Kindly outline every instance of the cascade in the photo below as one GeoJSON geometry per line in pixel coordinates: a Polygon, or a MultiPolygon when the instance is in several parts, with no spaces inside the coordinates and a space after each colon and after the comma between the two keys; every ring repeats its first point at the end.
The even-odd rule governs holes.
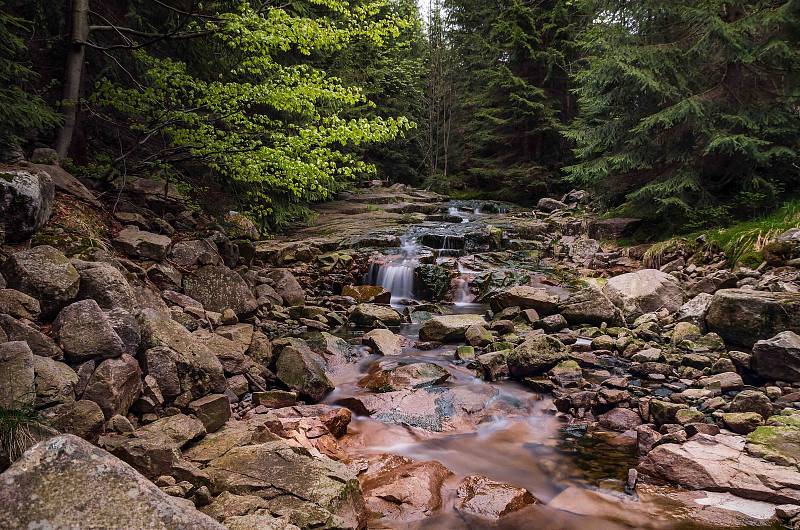
{"type": "Polygon", "coordinates": [[[404,299],[414,299],[414,288],[415,270],[419,264],[418,256],[419,248],[414,237],[403,237],[399,256],[387,263],[372,263],[365,279],[365,283],[373,285],[379,285],[391,293],[392,304],[404,299]]]}

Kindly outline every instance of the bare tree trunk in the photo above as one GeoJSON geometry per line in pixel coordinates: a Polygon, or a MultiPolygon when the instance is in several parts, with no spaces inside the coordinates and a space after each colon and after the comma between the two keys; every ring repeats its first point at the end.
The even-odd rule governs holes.
{"type": "Polygon", "coordinates": [[[62,99],[62,106],[64,117],[64,122],[58,134],[55,148],[60,159],[65,158],[68,154],[77,122],[78,108],[85,52],[85,45],[89,32],[88,18],[89,10],[89,0],[72,0],[72,12],[70,46],[68,53],[64,76],[64,83],[62,99]]]}

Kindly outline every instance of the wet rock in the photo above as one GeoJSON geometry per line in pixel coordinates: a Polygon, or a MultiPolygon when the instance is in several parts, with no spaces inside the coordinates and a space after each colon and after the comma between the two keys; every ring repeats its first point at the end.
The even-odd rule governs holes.
{"type": "Polygon", "coordinates": [[[800,333],[800,293],[778,293],[740,289],[723,289],[714,294],[706,319],[709,330],[716,332],[729,344],[747,346],[751,346],[758,341],[767,339],[785,331],[800,333]]]}
{"type": "Polygon", "coordinates": [[[13,318],[8,315],[0,314],[0,328],[10,341],[22,341],[26,342],[34,354],[57,359],[63,358],[63,353],[59,347],[55,344],[51,338],[36,329],[13,318]]]}
{"type": "Polygon", "coordinates": [[[475,325],[482,326],[486,324],[484,318],[479,315],[440,315],[432,318],[424,322],[420,328],[419,334],[420,340],[426,341],[443,342],[459,342],[465,340],[465,334],[468,328],[475,325]]]}
{"type": "Polygon", "coordinates": [[[620,311],[604,293],[599,290],[591,288],[585,288],[573,294],[559,306],[559,311],[568,322],[573,325],[584,324],[600,325],[604,323],[613,325],[622,323],[623,319],[620,311]]]}
{"type": "Polygon", "coordinates": [[[0,313],[7,314],[14,318],[19,319],[36,320],[40,313],[40,304],[36,299],[22,292],[12,289],[0,289],[0,313]]]}
{"type": "Polygon", "coordinates": [[[135,310],[137,306],[134,292],[122,272],[111,264],[100,262],[79,262],[73,261],[80,275],[80,288],[78,294],[78,299],[94,299],[102,309],[122,308],[129,311],[135,310]]]}
{"type": "Polygon", "coordinates": [[[280,515],[292,523],[302,528],[314,528],[327,524],[339,528],[361,528],[366,522],[367,514],[363,498],[354,472],[344,465],[324,457],[310,457],[306,451],[291,447],[281,439],[264,443],[232,448],[223,455],[210,461],[206,471],[211,478],[214,490],[242,494],[255,494],[266,499],[269,511],[280,515]]]}
{"type": "Polygon", "coordinates": [[[34,356],[27,344],[21,341],[13,341],[0,344],[0,408],[9,410],[18,408],[22,405],[32,404],[35,396],[34,383],[34,356]]]}
{"type": "Polygon", "coordinates": [[[641,419],[638,413],[630,409],[621,408],[615,408],[608,412],[598,417],[599,422],[602,427],[617,432],[624,432],[630,430],[635,429],[642,424],[641,419]]]}
{"type": "Polygon", "coordinates": [[[284,347],[279,354],[276,364],[276,374],[279,380],[291,389],[298,391],[301,396],[314,402],[319,402],[330,392],[335,388],[326,375],[326,364],[321,355],[313,351],[302,341],[297,341],[284,347]]]}
{"type": "Polygon", "coordinates": [[[497,381],[509,377],[509,371],[507,359],[509,352],[508,350],[503,350],[483,354],[476,357],[476,364],[483,374],[483,377],[488,381],[497,381]]]}
{"type": "Polygon", "coordinates": [[[22,242],[30,237],[50,219],[55,192],[53,181],[49,175],[41,171],[33,171],[23,168],[6,168],[0,174],[0,222],[6,233],[6,240],[10,243],[22,242]]]}
{"type": "Polygon", "coordinates": [[[78,363],[95,358],[112,358],[119,357],[125,350],[124,344],[114,330],[107,316],[94,300],[89,299],[76,302],[64,308],[59,314],[53,325],[54,336],[70,362],[78,363]]]}
{"type": "Polygon", "coordinates": [[[487,519],[498,519],[510,513],[536,503],[536,500],[531,493],[524,489],[508,484],[495,481],[483,476],[472,475],[463,479],[459,485],[456,494],[457,498],[456,503],[458,509],[487,519]]]}
{"type": "Polygon", "coordinates": [[[381,329],[377,329],[369,332],[362,337],[362,342],[372,348],[373,352],[386,356],[394,356],[402,354],[402,337],[393,333],[389,330],[381,329]]]}
{"type": "Polygon", "coordinates": [[[543,373],[568,357],[565,346],[556,338],[546,335],[535,335],[529,337],[508,355],[508,364],[511,377],[522,378],[543,373]]]}
{"type": "Polygon", "coordinates": [[[227,387],[222,366],[218,358],[200,341],[178,323],[161,314],[151,310],[143,310],[140,319],[142,332],[143,366],[147,373],[154,376],[165,398],[171,399],[186,391],[195,399],[211,393],[223,393],[227,387]]]}
{"type": "Polygon", "coordinates": [[[43,408],[54,405],[75,402],[75,387],[78,382],[78,376],[68,365],[46,357],[34,356],[33,360],[34,374],[35,372],[34,384],[36,391],[35,404],[37,408],[43,408]]]}
{"type": "Polygon", "coordinates": [[[431,386],[443,383],[449,378],[449,373],[444,368],[432,363],[415,363],[402,365],[389,369],[380,369],[371,373],[360,382],[362,386],[374,392],[390,392],[407,389],[413,389],[431,386]]]}
{"type": "Polygon", "coordinates": [[[79,290],[80,277],[76,269],[61,252],[51,246],[43,245],[13,254],[3,266],[2,271],[9,287],[25,293],[39,300],[42,312],[45,317],[55,315],[60,308],[76,298],[79,290]]]}
{"type": "Polygon", "coordinates": [[[289,306],[299,306],[304,305],[306,296],[305,292],[289,269],[278,269],[271,272],[266,276],[274,282],[273,286],[275,290],[281,297],[285,304],[289,306]]]}
{"type": "Polygon", "coordinates": [[[388,306],[363,303],[356,305],[350,316],[351,321],[357,325],[364,326],[372,326],[379,322],[389,326],[395,327],[400,325],[403,320],[401,315],[395,310],[388,306]]]}
{"type": "Polygon", "coordinates": [[[165,259],[169,248],[172,242],[169,237],[141,230],[134,226],[129,226],[119,232],[115,238],[114,243],[116,247],[130,257],[147,259],[151,259],[157,261],[161,261],[165,259]]]}
{"type": "Polygon", "coordinates": [[[239,316],[247,316],[253,313],[258,307],[256,299],[250,288],[238,273],[222,265],[207,265],[184,277],[183,284],[185,294],[200,302],[205,309],[221,313],[226,309],[232,309],[239,316]]]}
{"type": "Polygon", "coordinates": [[[492,343],[494,339],[492,334],[482,325],[475,324],[468,327],[465,331],[465,339],[472,347],[485,347],[492,343]]]}
{"type": "Polygon", "coordinates": [[[201,398],[191,402],[188,407],[197,417],[203,423],[206,433],[213,433],[220,429],[228,420],[231,416],[231,408],[227,398],[222,394],[212,394],[201,398]]]}
{"type": "Polygon", "coordinates": [[[441,508],[442,502],[441,490],[444,482],[452,473],[439,462],[414,462],[402,456],[384,455],[372,464],[362,479],[362,485],[368,509],[388,521],[407,522],[418,520],[431,515],[441,508]]]}
{"type": "Polygon", "coordinates": [[[130,467],[108,453],[73,435],[60,435],[40,443],[31,449],[4,474],[0,486],[0,527],[11,530],[38,527],[61,528],[157,528],[209,530],[224,530],[224,528],[207,516],[169,496],[130,467]]]}
{"type": "Polygon", "coordinates": [[[138,470],[149,478],[154,479],[158,476],[172,474],[173,468],[181,461],[181,454],[180,450],[192,441],[201,437],[205,434],[205,430],[200,420],[181,414],[176,414],[156,421],[127,434],[121,435],[110,434],[100,438],[99,445],[138,470]]]}
{"type": "Polygon", "coordinates": [[[621,309],[626,319],[631,321],[645,314],[655,312],[663,308],[670,312],[676,312],[684,303],[684,292],[677,280],[673,276],[654,269],[646,269],[610,278],[602,290],[616,306],[621,309]]]}
{"type": "Polygon", "coordinates": [[[760,376],[769,379],[793,382],[800,382],[800,336],[791,331],[784,331],[767,340],[762,340],[756,343],[753,347],[752,367],[760,376]]]}
{"type": "Polygon", "coordinates": [[[491,301],[491,306],[494,311],[500,311],[509,307],[519,307],[522,309],[534,309],[542,316],[547,316],[558,312],[559,297],[551,294],[544,288],[528,286],[517,286],[506,289],[494,296],[491,301]]]}
{"type": "Polygon", "coordinates": [[[83,398],[95,401],[103,411],[107,419],[117,414],[126,415],[130,407],[140,395],[142,389],[141,374],[139,366],[135,359],[129,355],[125,354],[118,358],[105,360],[99,364],[90,378],[83,394],[83,398]]]}
{"type": "Polygon", "coordinates": [[[693,489],[727,492],[749,499],[783,503],[797,503],[800,498],[800,474],[795,470],[770,463],[748,455],[743,451],[745,443],[743,438],[721,434],[714,436],[698,434],[683,445],[667,444],[661,445],[652,450],[639,466],[640,472],[693,489]]]}

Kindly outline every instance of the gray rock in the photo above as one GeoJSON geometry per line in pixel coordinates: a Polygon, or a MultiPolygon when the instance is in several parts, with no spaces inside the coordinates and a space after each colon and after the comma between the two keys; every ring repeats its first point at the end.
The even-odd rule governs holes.
{"type": "Polygon", "coordinates": [[[465,314],[463,315],[450,315],[436,316],[424,322],[420,328],[419,333],[420,340],[424,341],[447,342],[461,342],[465,340],[466,331],[472,326],[485,326],[487,321],[480,315],[473,315],[465,314]]]}
{"type": "Polygon", "coordinates": [[[80,400],[55,406],[42,411],[42,415],[47,424],[61,433],[75,435],[95,443],[102,432],[105,424],[105,420],[102,410],[95,402],[87,400],[80,400]]]}
{"type": "Polygon", "coordinates": [[[250,288],[238,273],[222,265],[207,265],[184,277],[183,283],[185,294],[200,302],[205,309],[220,313],[226,309],[231,309],[240,317],[247,316],[255,312],[258,306],[257,302],[250,288]]]}
{"type": "Polygon", "coordinates": [[[735,396],[729,407],[729,411],[734,413],[749,412],[754,412],[760,414],[765,419],[769,418],[773,412],[773,406],[771,401],[767,395],[762,392],[755,390],[744,390],[735,396]]]}
{"type": "Polygon", "coordinates": [[[511,377],[522,378],[543,373],[552,368],[560,362],[566,359],[568,355],[565,346],[556,338],[546,335],[534,335],[529,337],[509,354],[507,360],[511,377]]]}
{"type": "Polygon", "coordinates": [[[759,340],[767,339],[785,331],[800,333],[800,293],[778,293],[740,289],[723,289],[714,294],[706,319],[708,329],[719,334],[730,345],[751,346],[759,340]]]}
{"type": "Polygon", "coordinates": [[[81,280],[78,295],[78,299],[94,299],[102,309],[124,308],[129,311],[137,309],[136,298],[134,291],[121,271],[109,263],[99,262],[83,262],[72,260],[79,272],[81,280]]]}
{"type": "Polygon", "coordinates": [[[542,316],[552,315],[558,311],[559,297],[551,294],[545,289],[540,287],[526,286],[516,286],[503,290],[492,298],[491,302],[491,306],[494,311],[500,311],[506,308],[513,307],[519,307],[522,309],[534,309],[542,316]]]}
{"type": "Polygon", "coordinates": [[[65,364],[46,357],[34,356],[33,363],[35,376],[34,383],[36,390],[36,405],[38,409],[60,404],[75,402],[75,388],[78,382],[78,374],[65,364]]]}
{"type": "Polygon", "coordinates": [[[293,274],[288,269],[279,269],[271,271],[267,276],[274,282],[274,289],[286,305],[293,306],[297,306],[304,305],[306,296],[305,292],[293,274]]]}
{"type": "Polygon", "coordinates": [[[231,407],[226,396],[222,394],[212,394],[191,402],[188,407],[197,417],[202,423],[207,433],[213,433],[220,429],[228,420],[231,416],[231,407]]]}
{"type": "Polygon", "coordinates": [[[86,299],[72,304],[64,308],[59,314],[53,325],[54,336],[70,362],[79,363],[96,358],[113,358],[121,356],[125,350],[125,346],[120,338],[114,330],[107,316],[94,300],[86,299]]]}
{"type": "Polygon", "coordinates": [[[350,316],[351,321],[357,325],[366,326],[374,326],[378,321],[388,326],[399,326],[403,320],[402,316],[397,311],[390,307],[380,305],[363,303],[365,304],[358,304],[353,310],[350,316]]]}
{"type": "Polygon", "coordinates": [[[33,403],[35,396],[33,354],[27,344],[21,341],[13,341],[0,344],[0,408],[9,409],[15,409],[22,405],[33,403]]]}
{"type": "Polygon", "coordinates": [[[138,320],[131,312],[121,307],[107,311],[106,315],[113,330],[122,341],[124,348],[124,352],[134,355],[138,352],[141,339],[141,332],[138,320]]]}
{"type": "Polygon", "coordinates": [[[295,339],[281,349],[278,355],[276,366],[276,374],[279,380],[291,389],[298,391],[301,396],[314,402],[319,402],[330,392],[335,388],[326,375],[326,364],[321,355],[311,350],[305,342],[299,339],[295,339]]]}
{"type": "Polygon", "coordinates": [[[22,292],[12,289],[0,289],[0,313],[4,313],[18,319],[25,319],[33,321],[37,319],[40,313],[40,304],[36,299],[22,292]]]}
{"type": "Polygon", "coordinates": [[[792,382],[800,382],[800,337],[794,331],[785,331],[767,340],[762,340],[756,343],[753,348],[752,367],[760,376],[768,379],[792,382]]]}
{"type": "Polygon", "coordinates": [[[63,358],[63,353],[51,338],[33,327],[15,319],[8,315],[0,314],[0,327],[6,335],[10,341],[23,341],[27,343],[35,355],[59,359],[63,358]]]}
{"type": "Polygon", "coordinates": [[[589,237],[599,240],[608,240],[617,239],[631,235],[641,223],[641,219],[631,218],[611,218],[596,220],[591,222],[588,228],[589,237]]]}
{"type": "Polygon", "coordinates": [[[678,322],[687,322],[698,326],[702,331],[706,331],[706,318],[713,296],[707,293],[701,293],[696,296],[681,306],[674,319],[678,322]]]}
{"type": "Polygon", "coordinates": [[[164,493],[129,466],[108,453],[73,435],[60,435],[40,443],[32,448],[3,475],[0,481],[0,527],[10,530],[19,530],[35,528],[101,528],[111,530],[135,529],[194,530],[224,530],[223,526],[193,508],[164,493]]]}
{"type": "Polygon", "coordinates": [[[153,310],[145,310],[141,313],[140,320],[142,335],[142,346],[145,350],[142,361],[146,373],[154,376],[165,398],[173,398],[182,393],[188,392],[194,400],[211,393],[224,393],[226,386],[223,368],[218,358],[207,347],[180,324],[153,310]]]}
{"type": "Polygon", "coordinates": [[[402,337],[393,333],[392,331],[384,329],[375,329],[365,334],[362,339],[363,343],[371,347],[374,353],[386,356],[400,355],[402,352],[402,337]]]}
{"type": "Polygon", "coordinates": [[[575,325],[584,324],[600,325],[605,322],[610,325],[621,324],[623,320],[621,312],[603,292],[592,288],[585,288],[573,294],[564,302],[559,305],[559,311],[569,324],[575,325]]]}
{"type": "Polygon", "coordinates": [[[149,259],[160,261],[165,259],[169,248],[172,242],[170,238],[166,236],[140,230],[134,226],[129,226],[118,233],[114,240],[115,246],[130,257],[149,259]]]}
{"type": "Polygon", "coordinates": [[[141,372],[138,364],[134,358],[129,355],[125,354],[118,358],[104,360],[97,367],[89,379],[82,398],[97,402],[107,419],[117,414],[125,415],[139,396],[142,390],[141,372]]]}
{"type": "Polygon", "coordinates": [[[205,240],[188,240],[175,243],[169,253],[170,260],[182,269],[192,269],[201,265],[222,265],[222,260],[217,251],[216,245],[209,241],[205,240]]]}
{"type": "Polygon", "coordinates": [[[75,299],[79,291],[80,277],[77,271],[64,254],[52,247],[46,245],[42,245],[13,254],[9,260],[3,265],[3,273],[10,287],[23,292],[37,299],[40,304],[43,316],[53,316],[65,305],[75,299]]]}
{"type": "Polygon", "coordinates": [[[673,276],[654,269],[646,269],[610,278],[602,290],[616,306],[621,309],[626,319],[632,321],[645,314],[655,312],[663,308],[671,312],[677,311],[684,304],[684,292],[677,280],[673,276]]]}
{"type": "Polygon", "coordinates": [[[52,208],[55,192],[54,185],[50,176],[45,173],[22,168],[3,169],[0,173],[0,222],[5,229],[6,239],[9,243],[16,243],[26,240],[48,221],[52,213],[52,208]]]}
{"type": "Polygon", "coordinates": [[[612,431],[622,432],[635,429],[643,423],[638,413],[630,409],[621,408],[615,408],[608,412],[599,416],[598,419],[601,426],[612,431]]]}
{"type": "Polygon", "coordinates": [[[538,201],[537,206],[538,209],[544,212],[549,213],[559,210],[569,209],[568,205],[558,200],[552,198],[544,197],[538,201]]]}

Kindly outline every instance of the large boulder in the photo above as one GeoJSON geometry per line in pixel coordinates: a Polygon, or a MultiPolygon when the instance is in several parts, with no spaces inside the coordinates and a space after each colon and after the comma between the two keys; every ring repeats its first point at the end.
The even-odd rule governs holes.
{"type": "Polygon", "coordinates": [[[544,287],[535,287],[522,285],[508,288],[495,295],[491,301],[491,306],[494,311],[501,311],[506,308],[511,307],[519,307],[522,309],[534,309],[542,316],[547,316],[556,313],[558,309],[559,297],[549,293],[544,287]]]}
{"type": "Polygon", "coordinates": [[[59,359],[63,358],[63,353],[51,338],[33,327],[6,314],[0,314],[0,328],[10,341],[25,341],[36,356],[37,355],[59,359]]]}
{"type": "Polygon", "coordinates": [[[64,363],[46,357],[34,356],[33,363],[35,376],[34,383],[36,390],[35,405],[39,409],[55,405],[70,403],[75,401],[75,388],[78,383],[78,374],[64,363]]]}
{"type": "Polygon", "coordinates": [[[161,261],[165,259],[169,248],[172,242],[170,237],[141,230],[134,226],[129,226],[119,232],[114,240],[115,246],[130,257],[150,259],[157,261],[161,261]]]}
{"type": "Polygon", "coordinates": [[[181,449],[191,442],[200,438],[206,433],[203,423],[198,419],[182,414],[175,414],[158,420],[134,431],[123,435],[111,434],[101,437],[98,444],[151,479],[170,473],[173,467],[181,462],[181,449]]]}
{"type": "Polygon", "coordinates": [[[49,245],[42,245],[13,254],[9,260],[3,265],[3,274],[9,287],[25,293],[37,299],[40,303],[44,316],[53,316],[63,306],[75,299],[79,291],[80,277],[77,271],[63,253],[49,245]]]}
{"type": "Polygon", "coordinates": [[[612,324],[621,324],[623,319],[620,311],[608,297],[599,290],[591,288],[585,288],[573,294],[559,306],[559,313],[565,317],[568,323],[572,325],[590,324],[599,326],[603,323],[612,324]]]}
{"type": "Polygon", "coordinates": [[[109,309],[122,308],[132,312],[137,307],[135,293],[122,272],[112,265],[104,262],[85,262],[77,260],[72,260],[80,276],[80,288],[78,294],[78,299],[94,299],[102,309],[109,309]]]}
{"type": "Polygon", "coordinates": [[[602,219],[593,221],[589,224],[588,231],[589,237],[598,240],[606,240],[617,239],[631,235],[641,223],[641,219],[631,218],[611,218],[609,219],[602,219]]]}
{"type": "Polygon", "coordinates": [[[108,317],[94,300],[86,299],[72,304],[64,308],[59,314],[53,325],[54,336],[70,362],[78,363],[95,358],[113,358],[121,356],[125,350],[125,346],[113,328],[108,317]]]}
{"type": "Polygon", "coordinates": [[[125,354],[118,358],[107,359],[100,363],[90,377],[83,394],[83,398],[94,401],[99,405],[107,419],[118,414],[125,415],[139,396],[142,390],[141,372],[138,363],[132,356],[125,354]]]}
{"type": "Polygon", "coordinates": [[[33,402],[35,396],[34,389],[34,356],[27,344],[21,341],[0,343],[0,408],[7,409],[14,409],[33,402]]]}
{"type": "Polygon", "coordinates": [[[287,269],[275,269],[266,276],[273,281],[273,288],[282,299],[285,304],[289,306],[299,306],[304,305],[306,296],[305,292],[293,274],[287,269]]]}
{"type": "Polygon", "coordinates": [[[64,434],[72,434],[95,443],[102,432],[105,424],[105,417],[99,406],[95,402],[87,400],[80,400],[53,406],[41,412],[47,425],[64,434]]]}
{"type": "Polygon", "coordinates": [[[768,339],[784,331],[800,332],[800,293],[771,292],[739,289],[726,289],[715,292],[706,319],[708,329],[718,334],[730,345],[751,346],[760,340],[768,339]]]}
{"type": "Polygon", "coordinates": [[[541,374],[552,368],[560,362],[568,357],[565,345],[555,338],[547,335],[531,335],[508,355],[507,360],[511,376],[521,378],[541,374]]]}
{"type": "Polygon", "coordinates": [[[740,497],[776,503],[798,504],[800,500],[800,473],[794,468],[782,467],[748,455],[744,451],[745,441],[742,437],[720,434],[715,435],[697,434],[684,445],[670,444],[659,445],[649,452],[639,467],[640,471],[660,479],[672,482],[691,489],[731,493],[740,497]]]}
{"type": "Polygon", "coordinates": [[[185,294],[201,303],[205,309],[221,313],[226,309],[231,309],[239,316],[247,316],[251,314],[257,309],[258,305],[251,289],[238,273],[223,265],[207,265],[184,277],[183,284],[185,294]]]}
{"type": "Polygon", "coordinates": [[[403,341],[401,336],[396,334],[389,330],[385,329],[375,329],[365,334],[362,339],[363,343],[371,347],[374,353],[386,356],[401,355],[403,341]]]}
{"type": "Polygon", "coordinates": [[[467,314],[463,315],[453,315],[435,316],[429,320],[425,321],[420,328],[419,333],[420,339],[424,341],[447,342],[460,342],[465,340],[465,334],[467,329],[474,325],[482,326],[486,325],[485,319],[480,315],[474,315],[467,314]]]}
{"type": "Polygon", "coordinates": [[[328,378],[326,374],[326,363],[321,355],[311,350],[305,342],[295,338],[282,348],[276,361],[276,374],[279,380],[292,389],[298,391],[300,395],[314,402],[319,402],[330,392],[334,389],[334,385],[328,378]]]}
{"type": "Polygon", "coordinates": [[[389,326],[395,327],[400,325],[403,320],[402,315],[392,308],[388,306],[364,303],[356,305],[350,316],[350,320],[357,325],[364,326],[372,326],[379,322],[389,326]]]}
{"type": "Polygon", "coordinates": [[[186,392],[193,400],[211,393],[224,393],[227,386],[222,365],[217,357],[199,340],[181,325],[168,317],[153,310],[148,309],[141,312],[140,321],[142,333],[142,347],[145,351],[142,356],[142,364],[145,371],[156,379],[164,397],[170,399],[186,392]]]}
{"type": "Polygon", "coordinates": [[[5,229],[7,241],[11,243],[21,242],[29,238],[42,226],[48,221],[52,213],[52,208],[55,192],[54,185],[50,176],[45,173],[22,168],[0,169],[0,223],[5,229]]]}
{"type": "Polygon", "coordinates": [[[19,530],[35,528],[101,528],[110,530],[137,529],[184,530],[224,530],[224,527],[187,504],[167,495],[128,465],[108,453],[73,435],[60,435],[40,443],[29,450],[9,469],[3,474],[0,483],[0,527],[10,530],[19,530]]]}
{"type": "Polygon", "coordinates": [[[222,265],[222,259],[219,255],[215,244],[207,240],[187,240],[176,242],[169,252],[170,261],[182,269],[192,269],[199,265],[222,265]]]}
{"type": "Polygon", "coordinates": [[[763,254],[765,259],[769,264],[777,266],[784,264],[788,261],[795,259],[800,258],[800,228],[793,228],[781,234],[776,238],[765,246],[763,250],[763,254]]]}
{"type": "Polygon", "coordinates": [[[753,345],[753,355],[751,365],[760,376],[771,380],[777,380],[791,382],[800,382],[800,336],[791,331],[785,331],[767,340],[762,340],[753,345]]]}
{"type": "Polygon", "coordinates": [[[655,269],[646,269],[610,278],[602,290],[614,304],[621,309],[626,319],[632,321],[644,314],[654,312],[663,308],[671,312],[677,311],[684,304],[684,291],[675,277],[655,269]]]}
{"type": "Polygon", "coordinates": [[[292,447],[284,440],[274,440],[259,444],[232,448],[221,456],[210,461],[205,470],[211,478],[213,490],[220,492],[226,491],[241,495],[256,495],[266,500],[266,506],[270,512],[280,513],[292,523],[302,528],[316,528],[326,526],[332,528],[362,528],[366,525],[367,513],[364,501],[355,472],[347,466],[323,456],[311,457],[306,450],[292,447]]]}

